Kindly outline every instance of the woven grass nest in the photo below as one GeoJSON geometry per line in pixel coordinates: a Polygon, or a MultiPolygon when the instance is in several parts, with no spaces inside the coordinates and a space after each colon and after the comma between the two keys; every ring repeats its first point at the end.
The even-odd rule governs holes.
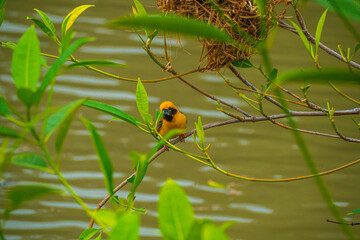
{"type": "MultiPolygon", "coordinates": [[[[209,3],[209,0],[157,0],[158,4],[158,8],[162,9],[166,14],[168,12],[209,22],[223,29],[239,43],[248,47],[240,49],[229,44],[221,43],[215,41],[201,40],[203,47],[206,51],[201,56],[199,65],[207,58],[206,70],[214,70],[219,71],[220,68],[229,66],[233,61],[249,59],[255,51],[254,44],[247,41],[239,35],[234,26],[235,24],[250,35],[257,40],[263,40],[260,36],[260,21],[261,17],[258,8],[252,4],[254,0],[213,0],[213,3],[209,3]],[[222,16],[220,16],[219,8],[222,12],[222,16]],[[217,5],[218,9],[215,9],[214,4],[217,5]]],[[[270,29],[278,20],[282,18],[286,10],[286,6],[282,14],[277,14],[274,8],[279,4],[289,0],[267,0],[267,6],[268,12],[265,17],[266,21],[266,33],[261,37],[265,39],[270,29]]]]}

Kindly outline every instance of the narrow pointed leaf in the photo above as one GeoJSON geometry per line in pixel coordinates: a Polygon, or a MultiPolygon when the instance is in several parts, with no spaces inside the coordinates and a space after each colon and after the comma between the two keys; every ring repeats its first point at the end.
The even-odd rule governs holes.
{"type": "Polygon", "coordinates": [[[118,19],[111,22],[110,26],[115,27],[121,27],[142,28],[150,30],[156,30],[186,35],[202,37],[208,39],[217,40],[221,42],[232,42],[232,38],[225,32],[221,30],[215,26],[202,21],[188,18],[184,17],[175,16],[149,15],[144,16],[132,16],[122,17],[118,19]]]}
{"type": "Polygon", "coordinates": [[[132,161],[133,165],[133,167],[136,171],[136,175],[134,180],[132,190],[133,188],[135,193],[136,188],[139,186],[143,179],[146,173],[147,167],[148,166],[147,155],[141,154],[133,151],[131,152],[130,153],[130,157],[132,161]]]}
{"type": "Polygon", "coordinates": [[[194,215],[193,210],[191,204],[186,195],[185,191],[176,183],[172,180],[168,179],[165,184],[160,191],[160,197],[158,205],[158,209],[159,217],[158,216],[159,226],[162,234],[165,239],[174,240],[178,240],[185,239],[189,233],[192,227],[194,220],[194,215]]]}
{"type": "Polygon", "coordinates": [[[311,45],[310,43],[301,29],[297,24],[290,20],[289,20],[293,26],[296,30],[299,36],[305,47],[311,56],[313,55],[311,45]]]}
{"type": "Polygon", "coordinates": [[[88,8],[91,7],[95,6],[93,5],[82,5],[76,8],[67,15],[64,20],[62,24],[62,35],[64,36],[69,29],[73,24],[77,18],[78,18],[80,14],[88,8]]]}
{"type": "Polygon", "coordinates": [[[18,138],[22,138],[22,137],[19,133],[12,129],[4,126],[0,126],[0,136],[3,137],[18,138]]]}
{"type": "Polygon", "coordinates": [[[147,15],[147,13],[145,9],[141,3],[137,0],[134,0],[135,5],[137,10],[139,14],[139,15],[143,15],[143,16],[147,15]]]}
{"type": "Polygon", "coordinates": [[[43,21],[44,25],[48,28],[51,33],[50,35],[46,34],[48,35],[50,39],[54,40],[55,43],[58,43],[59,41],[56,35],[56,31],[54,25],[50,19],[45,13],[38,9],[34,9],[40,16],[43,21]]]}
{"type": "Polygon", "coordinates": [[[132,214],[125,214],[118,216],[116,225],[113,230],[110,236],[109,240],[138,240],[139,238],[140,222],[140,218],[138,214],[130,213],[132,214]]]}
{"type": "Polygon", "coordinates": [[[35,97],[35,92],[32,91],[32,90],[25,88],[21,88],[17,90],[17,95],[20,100],[28,107],[29,107],[34,103],[35,97]]]}
{"type": "Polygon", "coordinates": [[[205,135],[203,127],[201,120],[201,118],[199,115],[198,119],[198,123],[195,123],[196,127],[196,131],[201,145],[204,149],[204,139],[205,135]]]}
{"type": "Polygon", "coordinates": [[[41,21],[35,18],[32,18],[28,17],[27,19],[31,20],[46,34],[52,41],[56,42],[56,38],[57,39],[53,32],[41,21]]]}
{"type": "Polygon", "coordinates": [[[7,0],[0,0],[0,9],[4,8],[5,4],[6,4],[7,0]]]}
{"type": "Polygon", "coordinates": [[[350,215],[356,213],[360,213],[360,208],[359,208],[357,209],[356,209],[353,211],[347,214],[348,215],[350,215]]]}
{"type": "Polygon", "coordinates": [[[46,161],[42,156],[36,154],[30,153],[25,153],[17,155],[16,155],[11,158],[11,163],[15,165],[22,166],[20,167],[35,169],[48,172],[50,173],[54,173],[53,172],[52,170],[48,168],[46,161]]]}
{"type": "Polygon", "coordinates": [[[43,196],[55,194],[59,195],[63,194],[63,191],[57,188],[55,188],[49,185],[18,185],[13,187],[12,187],[7,191],[6,196],[7,198],[10,202],[9,210],[13,210],[19,208],[22,204],[26,202],[43,196]]]}
{"type": "Polygon", "coordinates": [[[123,64],[117,63],[111,61],[101,60],[87,60],[85,61],[81,61],[71,64],[66,67],[66,70],[76,67],[91,66],[105,66],[114,67],[127,68],[127,66],[123,64]]]}
{"type": "Polygon", "coordinates": [[[7,103],[4,97],[0,94],[0,115],[5,116],[9,116],[11,115],[9,109],[7,105],[7,103]]]}
{"type": "Polygon", "coordinates": [[[230,238],[217,226],[213,223],[209,223],[205,225],[204,225],[202,229],[202,235],[201,233],[202,239],[211,240],[230,240],[230,238]]]}
{"type": "Polygon", "coordinates": [[[0,28],[2,24],[5,16],[5,9],[3,8],[1,9],[0,10],[0,28]]]}
{"type": "Polygon", "coordinates": [[[275,81],[277,77],[278,73],[278,69],[274,68],[270,73],[269,75],[269,79],[272,81],[275,81]]]}
{"type": "Polygon", "coordinates": [[[347,214],[345,215],[350,215],[356,213],[360,213],[360,208],[356,209],[354,211],[350,212],[347,214]]]}
{"type": "Polygon", "coordinates": [[[143,119],[146,123],[152,123],[152,117],[149,113],[149,109],[148,96],[146,91],[140,79],[139,78],[136,90],[136,102],[138,110],[141,115],[143,119]]]}
{"type": "Polygon", "coordinates": [[[0,28],[2,24],[5,16],[5,4],[7,0],[0,0],[0,28]]]}
{"type": "Polygon", "coordinates": [[[88,42],[94,40],[91,38],[81,38],[72,43],[66,51],[62,54],[60,56],[47,72],[43,79],[43,80],[40,86],[37,91],[36,95],[36,102],[39,102],[41,99],[43,94],[53,78],[55,77],[57,73],[60,68],[72,53],[84,44],[88,42]]]}
{"type": "Polygon", "coordinates": [[[93,228],[89,228],[85,230],[84,230],[79,237],[78,240],[89,240],[97,233],[102,229],[93,228]]]}
{"type": "Polygon", "coordinates": [[[136,190],[142,181],[146,173],[148,165],[147,156],[148,155],[141,154],[134,151],[133,151],[131,152],[130,153],[130,158],[132,162],[133,166],[134,170],[135,168],[136,173],[130,192],[127,197],[128,204],[128,208],[129,210],[132,208],[133,202],[135,198],[135,194],[136,190]]]}
{"type": "Polygon", "coordinates": [[[60,155],[62,147],[69,129],[75,114],[80,107],[86,100],[87,99],[82,99],[84,100],[80,100],[76,101],[74,105],[70,107],[64,116],[61,120],[58,126],[58,129],[55,140],[55,148],[57,155],[60,155]]]}
{"type": "Polygon", "coordinates": [[[80,102],[81,104],[85,101],[82,99],[70,103],[63,107],[53,114],[47,119],[47,121],[45,129],[46,141],[58,127],[70,113],[72,111],[74,111],[74,109],[77,109],[80,102]]]}
{"type": "Polygon", "coordinates": [[[138,126],[138,122],[142,122],[140,120],[135,117],[131,116],[124,112],[114,107],[107,104],[90,100],[88,100],[82,104],[84,105],[84,106],[92,108],[110,115],[115,117],[132,124],[136,126],[138,126]]]}
{"type": "Polygon", "coordinates": [[[242,60],[236,60],[232,62],[232,66],[233,65],[240,68],[254,68],[255,66],[251,63],[249,59],[246,59],[242,60]]]}
{"type": "Polygon", "coordinates": [[[28,89],[32,91],[36,91],[36,85],[39,79],[41,63],[40,58],[40,47],[39,43],[34,26],[31,26],[22,36],[19,41],[14,51],[12,61],[11,69],[13,78],[17,89],[22,89],[20,88],[28,89]]]}
{"type": "Polygon", "coordinates": [[[108,190],[109,194],[112,194],[113,190],[113,169],[111,161],[105,146],[101,138],[94,125],[88,120],[82,117],[81,118],[81,119],[87,128],[91,135],[91,138],[96,151],[100,161],[100,166],[104,175],[105,179],[105,183],[108,190]]]}
{"type": "Polygon", "coordinates": [[[116,226],[117,220],[117,215],[114,211],[107,209],[101,209],[97,211],[96,211],[94,216],[93,216],[96,222],[99,223],[103,223],[100,225],[104,225],[112,229],[116,226]]]}
{"type": "Polygon", "coordinates": [[[315,57],[316,55],[317,57],[318,51],[320,40],[322,33],[323,28],[326,16],[328,9],[326,9],[320,18],[318,23],[317,26],[315,38],[315,47],[316,45],[315,52],[315,57]]]}

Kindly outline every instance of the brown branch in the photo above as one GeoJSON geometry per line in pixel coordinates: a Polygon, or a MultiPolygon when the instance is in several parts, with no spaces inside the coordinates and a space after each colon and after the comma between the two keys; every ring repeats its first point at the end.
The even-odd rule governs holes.
{"type": "MultiPolygon", "coordinates": [[[[241,80],[245,85],[258,92],[259,92],[259,90],[244,78],[231,64],[229,67],[229,68],[239,80],[241,80]]],[[[270,102],[282,109],[284,109],[284,108],[279,102],[268,96],[263,97],[268,100],[270,102]]]]}

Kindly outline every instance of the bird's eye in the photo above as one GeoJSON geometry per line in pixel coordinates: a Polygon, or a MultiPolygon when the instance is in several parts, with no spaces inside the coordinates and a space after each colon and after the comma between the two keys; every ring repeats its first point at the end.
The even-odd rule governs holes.
{"type": "Polygon", "coordinates": [[[171,112],[174,116],[177,112],[177,110],[176,109],[172,109],[171,112]]]}

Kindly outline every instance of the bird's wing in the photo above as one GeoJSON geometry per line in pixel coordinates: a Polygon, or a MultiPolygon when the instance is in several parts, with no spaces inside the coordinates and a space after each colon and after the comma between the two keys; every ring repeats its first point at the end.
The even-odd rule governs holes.
{"type": "Polygon", "coordinates": [[[157,128],[157,132],[160,132],[160,130],[162,127],[163,122],[163,118],[162,118],[158,121],[157,128]]]}

